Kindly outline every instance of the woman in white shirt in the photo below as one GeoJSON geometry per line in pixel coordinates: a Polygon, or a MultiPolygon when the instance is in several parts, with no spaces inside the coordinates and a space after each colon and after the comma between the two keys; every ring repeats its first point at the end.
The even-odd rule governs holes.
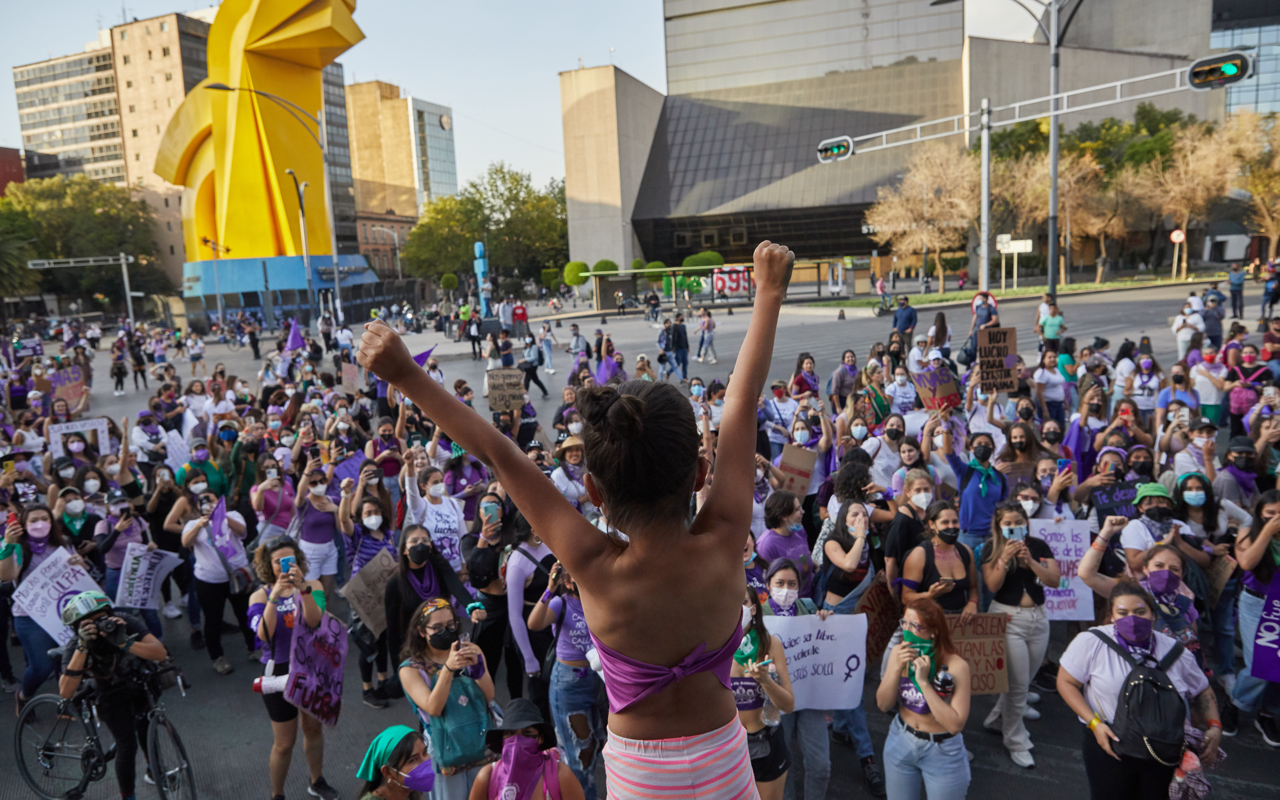
{"type": "Polygon", "coordinates": [[[1043,419],[1052,418],[1065,428],[1066,424],[1064,405],[1066,395],[1065,386],[1066,382],[1057,368],[1057,352],[1047,349],[1043,355],[1040,368],[1036,370],[1033,376],[1037,400],[1043,419]]]}
{"type": "Polygon", "coordinates": [[[181,534],[182,545],[194,554],[194,589],[204,618],[212,623],[204,626],[206,649],[218,675],[228,675],[235,670],[224,654],[222,643],[222,629],[218,621],[222,620],[226,603],[230,603],[248,651],[253,653],[254,635],[247,622],[250,593],[233,593],[228,568],[249,575],[249,560],[242,543],[247,529],[242,514],[227,510],[221,531],[210,530],[211,515],[218,501],[215,495],[206,491],[190,494],[189,500],[198,505],[200,516],[186,523],[181,534]]]}
{"type": "Polygon", "coordinates": [[[892,399],[892,411],[897,414],[904,415],[914,410],[917,393],[914,385],[910,380],[908,371],[904,366],[900,366],[895,369],[893,383],[886,385],[885,394],[892,399]]]}
{"type": "Polygon", "coordinates": [[[460,539],[467,534],[466,523],[462,506],[453,498],[448,495],[441,470],[431,467],[417,474],[413,458],[406,465],[406,509],[404,529],[418,524],[427,530],[435,547],[461,577],[466,581],[466,571],[460,548],[460,539]]]}
{"type": "Polygon", "coordinates": [[[550,474],[552,482],[564,497],[589,519],[593,519],[597,512],[586,491],[584,482],[586,470],[583,440],[572,434],[558,445],[554,455],[560,466],[550,474]]]}
{"type": "Polygon", "coordinates": [[[928,330],[927,335],[928,339],[926,347],[926,351],[933,349],[941,350],[944,358],[950,359],[952,334],[952,327],[947,323],[944,312],[939,311],[936,315],[934,323],[928,330]]]}
{"type": "Polygon", "coordinates": [[[881,486],[889,486],[894,472],[902,465],[899,448],[907,430],[904,416],[894,413],[885,420],[883,435],[866,439],[861,448],[873,457],[871,474],[874,481],[881,486]]]}
{"type": "Polygon", "coordinates": [[[1194,388],[1200,399],[1200,410],[1202,415],[1217,423],[1221,422],[1222,403],[1225,398],[1225,380],[1227,373],[1227,366],[1216,362],[1217,348],[1206,339],[1202,344],[1201,351],[1204,360],[1193,367],[1190,373],[1194,388]]]}

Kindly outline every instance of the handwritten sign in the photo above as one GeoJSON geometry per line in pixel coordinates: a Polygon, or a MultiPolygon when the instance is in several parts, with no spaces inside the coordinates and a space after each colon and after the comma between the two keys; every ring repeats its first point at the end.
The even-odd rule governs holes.
{"type": "Polygon", "coordinates": [[[62,623],[61,614],[64,607],[73,597],[84,591],[101,589],[83,567],[69,563],[71,555],[68,550],[60,548],[55,550],[42,562],[28,573],[13,595],[14,604],[24,611],[60,645],[66,645],[73,637],[72,631],[62,623]]]}
{"type": "Polygon", "coordinates": [[[43,341],[38,337],[17,339],[14,355],[18,358],[23,358],[44,355],[43,341]]]}
{"type": "Polygon", "coordinates": [[[876,577],[855,606],[854,615],[865,615],[867,620],[866,655],[871,662],[879,662],[899,624],[899,609],[882,571],[876,577]]]}
{"type": "Polygon", "coordinates": [[[1090,543],[1089,522],[1069,519],[1056,523],[1052,520],[1038,520],[1032,519],[1030,529],[1031,535],[1047,543],[1052,551],[1062,577],[1070,579],[1067,588],[1045,587],[1045,608],[1049,620],[1077,620],[1092,621],[1094,617],[1092,593],[1083,580],[1076,575],[1079,562],[1087,553],[1090,543]]]}
{"type": "Polygon", "coordinates": [[[183,562],[177,554],[162,550],[148,550],[146,545],[131,541],[126,547],[124,560],[122,564],[120,580],[114,600],[115,605],[119,607],[158,610],[160,595],[159,588],[170,572],[183,562]]]}
{"type": "Polygon", "coordinates": [[[911,373],[911,377],[925,409],[935,410],[960,407],[961,397],[954,376],[946,366],[938,369],[930,368],[918,373],[911,373]]]}
{"type": "Polygon", "coordinates": [[[1017,359],[1017,332],[1015,328],[989,328],[976,332],[978,362],[980,377],[980,386],[989,393],[1017,391],[1018,379],[1015,372],[1017,359]]]}
{"type": "Polygon", "coordinates": [[[962,626],[959,615],[946,614],[953,642],[961,654],[969,664],[971,672],[971,691],[972,695],[989,694],[1001,694],[1008,691],[1005,632],[1008,618],[1005,614],[981,613],[962,626]]]}
{"type": "Polygon", "coordinates": [[[778,636],[783,645],[797,709],[856,709],[861,703],[865,675],[867,622],[865,615],[850,615],[833,615],[824,621],[813,615],[790,617],[765,616],[765,624],[770,633],[778,636]]]}
{"type": "Polygon", "coordinates": [[[488,386],[488,401],[491,412],[507,411],[511,412],[521,408],[525,405],[524,397],[525,391],[523,380],[523,372],[518,369],[499,369],[487,372],[488,386]]]}
{"type": "Polygon", "coordinates": [[[803,498],[807,494],[818,456],[817,452],[800,446],[788,443],[784,447],[778,466],[783,475],[783,481],[778,490],[791,492],[803,498]]]}
{"type": "Polygon", "coordinates": [[[287,701],[329,727],[337,724],[341,707],[344,663],[348,647],[348,629],[334,616],[324,613],[319,624],[312,629],[300,619],[294,625],[288,677],[284,695],[287,701]]]}
{"type": "Polygon", "coordinates": [[[351,605],[354,612],[377,637],[387,628],[384,598],[386,585],[398,569],[398,563],[388,550],[382,549],[371,559],[338,591],[351,605]]]}
{"type": "Polygon", "coordinates": [[[357,392],[358,384],[358,365],[343,362],[341,379],[342,391],[346,394],[353,395],[357,392]]]}
{"type": "Polygon", "coordinates": [[[1238,565],[1235,559],[1228,555],[1213,557],[1206,576],[1209,582],[1210,598],[1210,607],[1216,607],[1225,586],[1238,565]]]}
{"type": "Polygon", "coordinates": [[[1006,469],[1002,469],[1008,489],[1009,495],[1012,496],[1016,487],[1019,483],[1035,483],[1036,462],[1013,462],[1005,465],[1006,469]]]}
{"type": "Polygon", "coordinates": [[[1102,520],[1111,515],[1124,516],[1130,519],[1137,518],[1135,503],[1139,483],[1135,481],[1117,482],[1110,486],[1101,486],[1092,490],[1091,494],[1092,502],[1097,512],[1097,519],[1102,520]]]}
{"type": "Polygon", "coordinates": [[[178,470],[188,461],[190,453],[188,444],[180,431],[171,430],[162,432],[163,441],[166,446],[165,464],[172,470],[174,475],[178,475],[178,470]]]}
{"type": "Polygon", "coordinates": [[[88,437],[100,454],[109,446],[109,430],[107,418],[93,418],[72,422],[55,424],[48,426],[49,448],[51,453],[55,459],[65,456],[65,449],[63,443],[63,437],[71,433],[94,434],[88,437]]]}
{"type": "Polygon", "coordinates": [[[65,399],[73,409],[88,392],[81,367],[74,366],[54,371],[49,377],[53,388],[53,399],[65,399]]]}

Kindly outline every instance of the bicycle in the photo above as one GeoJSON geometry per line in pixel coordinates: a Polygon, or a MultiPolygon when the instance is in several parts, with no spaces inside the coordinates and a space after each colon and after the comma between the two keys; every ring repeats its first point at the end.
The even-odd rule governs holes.
{"type": "MultiPolygon", "coordinates": [[[[65,699],[56,694],[38,694],[27,703],[18,719],[14,740],[14,754],[23,780],[43,800],[81,800],[90,784],[106,777],[109,764],[116,756],[116,743],[104,748],[100,731],[104,726],[99,719],[93,697],[95,690],[86,681],[72,698],[65,699]]],[[[143,678],[148,700],[147,709],[148,730],[146,753],[147,767],[162,800],[196,800],[197,796],[193,771],[184,746],[172,722],[167,718],[161,696],[164,689],[177,686],[185,698],[185,687],[177,667],[171,663],[145,669],[143,678]]]]}

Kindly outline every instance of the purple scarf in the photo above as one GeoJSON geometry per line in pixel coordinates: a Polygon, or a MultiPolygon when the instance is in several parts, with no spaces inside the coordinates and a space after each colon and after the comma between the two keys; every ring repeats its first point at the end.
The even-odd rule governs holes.
{"type": "MultiPolygon", "coordinates": [[[[488,796],[495,799],[508,800],[530,800],[539,783],[539,778],[547,776],[549,763],[553,766],[555,761],[554,751],[539,751],[539,743],[534,739],[521,734],[506,739],[503,743],[501,760],[493,766],[488,796]]],[[[544,787],[544,795],[551,797],[550,787],[544,787]]]]}
{"type": "Polygon", "coordinates": [[[214,546],[229,562],[240,555],[241,551],[237,549],[231,533],[226,526],[226,513],[225,498],[220,498],[210,516],[209,531],[210,540],[214,546]]]}
{"type": "Polygon", "coordinates": [[[421,600],[427,600],[439,598],[443,596],[436,576],[429,562],[422,570],[423,578],[419,579],[411,568],[406,574],[409,583],[421,600]]]}
{"type": "Polygon", "coordinates": [[[767,602],[775,616],[784,617],[792,617],[797,615],[797,606],[799,599],[789,608],[784,608],[778,604],[771,598],[767,602]]]}
{"type": "Polygon", "coordinates": [[[757,482],[753,488],[753,499],[755,503],[763,503],[769,493],[769,485],[766,477],[757,482]]]}
{"type": "Polygon", "coordinates": [[[1236,480],[1242,491],[1247,495],[1252,495],[1256,489],[1256,475],[1238,468],[1233,464],[1229,464],[1222,470],[1231,474],[1236,480]]]}

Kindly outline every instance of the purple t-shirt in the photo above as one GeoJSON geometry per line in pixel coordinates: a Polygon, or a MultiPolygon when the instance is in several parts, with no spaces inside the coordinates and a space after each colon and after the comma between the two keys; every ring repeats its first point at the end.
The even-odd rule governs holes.
{"type": "Polygon", "coordinates": [[[587,661],[586,652],[592,648],[585,618],[580,600],[576,597],[566,595],[553,598],[548,605],[554,620],[560,619],[561,609],[565,608],[563,626],[559,629],[556,641],[556,657],[562,661],[587,661]]]}
{"type": "Polygon", "coordinates": [[[316,544],[325,544],[333,542],[335,533],[337,529],[336,516],[334,512],[322,512],[311,506],[310,500],[305,500],[303,505],[299,512],[302,516],[300,541],[316,544]]]}
{"type": "Polygon", "coordinates": [[[397,543],[396,536],[392,533],[384,530],[382,539],[367,534],[362,524],[355,524],[351,538],[346,538],[348,548],[347,557],[351,559],[352,566],[351,571],[353,575],[358,572],[367,563],[375,557],[380,550],[387,550],[393,557],[397,557],[397,543]]]}
{"type": "Polygon", "coordinates": [[[800,597],[810,597],[813,589],[813,578],[812,559],[806,536],[803,531],[785,536],[780,535],[770,528],[760,535],[757,542],[757,553],[771,564],[779,558],[788,558],[796,562],[801,567],[800,584],[800,597]]]}

